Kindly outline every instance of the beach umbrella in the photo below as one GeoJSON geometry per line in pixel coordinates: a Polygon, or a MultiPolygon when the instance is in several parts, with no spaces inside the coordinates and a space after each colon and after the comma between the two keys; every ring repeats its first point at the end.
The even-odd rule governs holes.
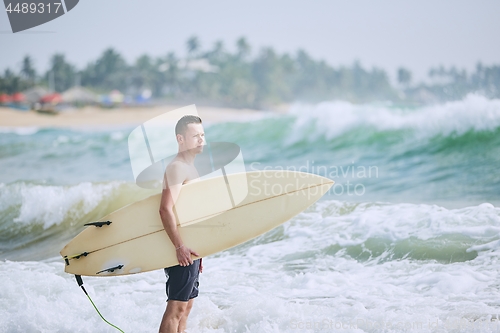
{"type": "Polygon", "coordinates": [[[51,93],[53,94],[48,94],[42,97],[41,96],[40,102],[43,103],[49,103],[56,104],[61,102],[62,100],[62,98],[60,94],[58,93],[51,93]]]}
{"type": "Polygon", "coordinates": [[[25,97],[25,101],[29,103],[38,103],[42,96],[49,94],[49,92],[46,88],[38,86],[31,88],[23,92],[23,94],[25,97]]]}
{"type": "Polygon", "coordinates": [[[113,103],[122,103],[124,100],[124,96],[121,92],[117,90],[114,90],[110,92],[109,96],[109,100],[113,103]]]}
{"type": "Polygon", "coordinates": [[[15,103],[21,103],[25,101],[25,97],[24,94],[20,93],[21,92],[16,92],[16,93],[12,95],[12,101],[15,103]]]}
{"type": "Polygon", "coordinates": [[[76,86],[71,88],[67,90],[62,94],[62,98],[63,102],[68,103],[93,103],[97,102],[98,99],[96,95],[87,89],[79,86],[76,86]]]}
{"type": "Polygon", "coordinates": [[[139,103],[143,103],[147,102],[151,99],[152,93],[150,89],[145,89],[140,95],[136,96],[135,101],[135,102],[139,103]]]}
{"type": "Polygon", "coordinates": [[[11,102],[12,100],[11,96],[10,96],[6,94],[0,94],[0,104],[6,104],[11,102]]]}

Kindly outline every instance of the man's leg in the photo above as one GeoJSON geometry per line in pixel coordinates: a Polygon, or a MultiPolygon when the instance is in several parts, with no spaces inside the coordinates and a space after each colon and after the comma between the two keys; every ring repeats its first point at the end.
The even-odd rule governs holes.
{"type": "Polygon", "coordinates": [[[194,298],[198,296],[198,286],[199,266],[200,260],[196,260],[193,264],[186,267],[174,266],[170,268],[166,268],[165,272],[167,276],[167,283],[166,287],[167,291],[167,298],[174,298],[168,301],[167,306],[160,327],[160,333],[181,332],[185,331],[187,319],[194,302],[194,298]],[[187,301],[178,301],[182,299],[187,301]]]}
{"type": "Polygon", "coordinates": [[[188,303],[183,315],[181,319],[180,320],[179,325],[178,332],[184,332],[186,328],[187,322],[188,317],[192,308],[194,301],[194,299],[190,299],[187,303],[188,303]]]}
{"type": "MultiPolygon", "coordinates": [[[[192,299],[188,302],[172,300],[169,300],[159,328],[159,333],[175,333],[182,332],[180,325],[181,320],[184,316],[190,302],[192,306],[192,299]]],[[[184,330],[185,328],[185,321],[184,323],[184,330]]],[[[187,320],[187,314],[186,317],[187,320]]]]}

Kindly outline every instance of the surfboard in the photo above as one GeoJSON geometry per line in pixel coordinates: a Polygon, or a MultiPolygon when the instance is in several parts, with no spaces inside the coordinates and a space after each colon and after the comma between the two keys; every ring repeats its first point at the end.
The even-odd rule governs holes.
{"type": "MultiPolygon", "coordinates": [[[[180,234],[185,245],[204,257],[225,250],[252,239],[278,226],[304,210],[319,199],[330,189],[334,182],[330,179],[308,173],[280,170],[268,170],[244,173],[226,174],[183,185],[174,208],[180,234]]],[[[65,269],[67,273],[88,276],[114,276],[132,274],[178,265],[175,249],[163,227],[159,213],[161,193],[122,208],[94,222],[89,223],[87,227],[64,247],[60,253],[66,264],[65,269]]]]}

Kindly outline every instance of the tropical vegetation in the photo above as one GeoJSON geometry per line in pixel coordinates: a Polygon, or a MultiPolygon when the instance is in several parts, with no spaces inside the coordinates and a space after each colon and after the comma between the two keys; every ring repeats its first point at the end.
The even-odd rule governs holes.
{"type": "Polygon", "coordinates": [[[202,50],[200,40],[194,36],[186,41],[187,57],[181,58],[172,52],[156,58],[145,54],[129,64],[118,51],[112,48],[105,50],[99,57],[80,69],[75,66],[60,52],[51,57],[49,68],[45,73],[38,72],[34,66],[33,58],[28,55],[23,58],[19,73],[7,68],[0,77],[0,93],[10,94],[38,85],[44,85],[57,92],[61,92],[75,85],[81,85],[99,93],[105,93],[116,89],[128,95],[136,95],[146,90],[151,91],[153,97],[158,100],[212,104],[237,107],[263,108],[274,105],[298,100],[312,102],[335,99],[363,102],[379,100],[406,101],[419,101],[423,99],[440,101],[458,99],[471,92],[477,92],[493,98],[500,98],[500,66],[484,66],[479,63],[475,71],[471,74],[453,67],[448,69],[442,66],[429,70],[429,83],[412,84],[412,74],[408,69],[400,68],[396,74],[398,84],[393,86],[384,70],[378,68],[366,69],[356,60],[352,65],[335,68],[322,60],[315,59],[304,50],[299,50],[293,54],[276,52],[272,47],[262,48],[252,57],[252,48],[244,36],[236,40],[236,52],[229,52],[222,41],[218,41],[209,50],[202,50]]]}

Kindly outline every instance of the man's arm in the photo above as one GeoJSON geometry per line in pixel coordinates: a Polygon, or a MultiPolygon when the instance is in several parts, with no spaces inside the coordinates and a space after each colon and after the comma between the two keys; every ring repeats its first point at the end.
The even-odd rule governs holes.
{"type": "Polygon", "coordinates": [[[169,237],[176,249],[177,258],[181,266],[187,266],[193,263],[191,255],[199,256],[198,254],[185,246],[184,246],[177,227],[177,222],[173,211],[173,207],[178,197],[183,182],[186,176],[181,164],[175,162],[168,166],[165,175],[164,184],[159,211],[163,226],[169,237]]]}

